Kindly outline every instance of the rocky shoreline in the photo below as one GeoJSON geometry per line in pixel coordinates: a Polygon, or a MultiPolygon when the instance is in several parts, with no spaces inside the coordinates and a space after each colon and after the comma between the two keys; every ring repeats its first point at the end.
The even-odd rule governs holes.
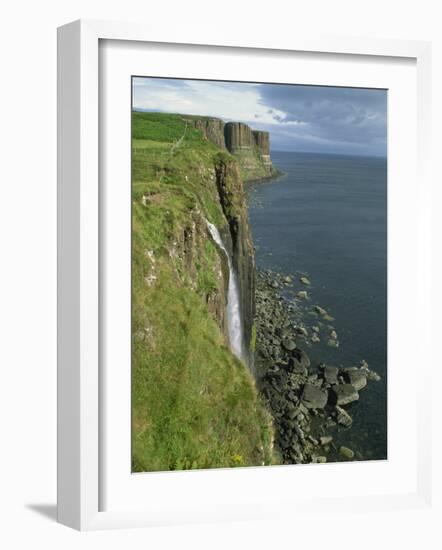
{"type": "Polygon", "coordinates": [[[244,181],[245,186],[246,185],[253,185],[262,183],[266,183],[280,178],[286,174],[279,169],[275,167],[272,167],[272,173],[269,175],[257,178],[248,179],[244,181]]]}
{"type": "Polygon", "coordinates": [[[256,334],[255,367],[259,389],[273,417],[276,437],[275,444],[283,464],[316,463],[339,460],[363,459],[354,449],[334,443],[338,433],[351,429],[353,419],[345,407],[359,400],[359,392],[367,386],[368,382],[381,380],[379,375],[370,369],[363,359],[359,366],[339,367],[323,363],[313,364],[305,350],[321,340],[325,331],[328,347],[339,347],[338,335],[331,323],[333,319],[324,308],[318,305],[306,306],[309,299],[308,288],[311,282],[306,275],[296,278],[306,288],[295,293],[294,289],[295,277],[267,270],[258,270],[256,280],[256,311],[255,322],[256,334]],[[305,321],[307,312],[319,320],[309,327],[305,321]]]}

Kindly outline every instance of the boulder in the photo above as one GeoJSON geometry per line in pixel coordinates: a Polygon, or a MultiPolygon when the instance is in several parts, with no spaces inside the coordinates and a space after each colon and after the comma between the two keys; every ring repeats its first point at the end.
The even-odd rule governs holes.
{"type": "Polygon", "coordinates": [[[329,338],[327,342],[327,345],[330,347],[338,348],[339,347],[339,343],[336,339],[330,338],[329,338]]]}
{"type": "Polygon", "coordinates": [[[291,364],[290,367],[293,373],[296,374],[306,376],[308,372],[306,367],[296,360],[291,360],[291,364]]]}
{"type": "Polygon", "coordinates": [[[307,277],[303,276],[301,277],[299,278],[301,279],[299,279],[302,284],[306,285],[310,285],[311,283],[309,279],[307,277]]]}
{"type": "Polygon", "coordinates": [[[292,351],[296,349],[296,343],[293,339],[287,338],[286,338],[282,341],[282,345],[284,349],[288,351],[292,351]]]}
{"type": "Polygon", "coordinates": [[[283,338],[287,337],[287,331],[285,328],[281,327],[277,327],[275,330],[275,333],[278,337],[283,338]]]}
{"type": "Polygon", "coordinates": [[[328,462],[325,456],[315,456],[317,457],[312,457],[312,463],[317,463],[319,464],[328,462]]]}
{"type": "Polygon", "coordinates": [[[323,446],[330,444],[332,442],[333,438],[332,436],[321,436],[320,439],[320,444],[323,446]]]}
{"type": "Polygon", "coordinates": [[[376,381],[377,382],[381,380],[381,377],[374,371],[371,370],[367,372],[367,376],[368,380],[372,381],[376,381]]]}
{"type": "Polygon", "coordinates": [[[361,370],[349,370],[344,373],[349,383],[358,391],[364,388],[367,384],[367,378],[365,373],[361,370]]]}
{"type": "Polygon", "coordinates": [[[328,399],[328,392],[317,387],[311,384],[305,384],[302,396],[302,401],[305,406],[310,409],[321,409],[325,407],[327,403],[328,399]]]}
{"type": "Polygon", "coordinates": [[[324,316],[322,315],[327,315],[327,311],[323,308],[318,305],[316,305],[315,304],[314,309],[319,315],[324,316]]]}
{"type": "Polygon", "coordinates": [[[338,423],[339,424],[347,428],[351,426],[352,422],[352,418],[347,411],[338,406],[336,406],[336,411],[337,415],[336,419],[338,423]]]}
{"type": "Polygon", "coordinates": [[[297,326],[295,329],[298,334],[303,336],[306,337],[308,336],[308,332],[306,328],[302,326],[297,326]]]}
{"type": "Polygon", "coordinates": [[[297,298],[301,299],[306,300],[308,299],[308,295],[307,291],[299,291],[296,295],[297,298]]]}
{"type": "Polygon", "coordinates": [[[351,449],[347,447],[343,446],[341,446],[339,450],[341,456],[347,459],[353,459],[354,457],[354,451],[351,449]]]}
{"type": "Polygon", "coordinates": [[[358,400],[359,396],[358,391],[350,384],[338,384],[340,385],[335,385],[331,387],[332,395],[337,405],[345,405],[358,400]]]}
{"type": "Polygon", "coordinates": [[[381,377],[374,371],[370,370],[366,361],[362,361],[361,364],[360,371],[363,372],[369,381],[380,381],[381,377]]]}
{"type": "Polygon", "coordinates": [[[294,420],[300,413],[300,412],[299,408],[295,408],[293,409],[289,409],[286,414],[286,417],[291,420],[294,420]]]}
{"type": "Polygon", "coordinates": [[[326,366],[323,371],[324,375],[324,378],[326,382],[332,385],[337,385],[338,383],[338,375],[339,369],[336,367],[330,366],[326,366]]]}
{"type": "Polygon", "coordinates": [[[298,348],[292,352],[292,356],[289,361],[289,365],[293,368],[297,361],[299,363],[306,368],[308,368],[309,367],[311,363],[309,358],[307,354],[302,350],[298,348]]]}

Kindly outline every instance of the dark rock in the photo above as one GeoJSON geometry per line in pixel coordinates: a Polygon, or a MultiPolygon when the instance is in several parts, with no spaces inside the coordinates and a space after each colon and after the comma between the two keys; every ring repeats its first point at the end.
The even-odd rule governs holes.
{"type": "Polygon", "coordinates": [[[293,373],[304,376],[308,375],[307,374],[307,368],[301,363],[295,359],[290,359],[290,363],[289,364],[291,368],[293,373]]]}
{"type": "Polygon", "coordinates": [[[367,379],[371,381],[375,381],[377,382],[381,380],[381,377],[374,371],[371,370],[367,372],[367,379]]]}
{"type": "Polygon", "coordinates": [[[294,368],[295,364],[298,363],[302,365],[302,366],[306,368],[310,367],[311,362],[310,361],[309,357],[307,355],[304,351],[300,349],[297,349],[293,351],[292,356],[289,360],[289,366],[293,368],[294,368]]]}
{"type": "Polygon", "coordinates": [[[365,373],[366,376],[368,380],[373,381],[380,381],[381,377],[374,371],[370,370],[368,364],[365,360],[362,360],[360,370],[365,373]]]}
{"type": "Polygon", "coordinates": [[[292,420],[296,418],[300,413],[299,408],[294,408],[296,409],[288,410],[287,415],[286,415],[288,419],[292,420]]]}
{"type": "Polygon", "coordinates": [[[339,346],[339,342],[336,340],[332,338],[329,338],[327,342],[327,344],[329,347],[338,348],[339,346]]]}
{"type": "Polygon", "coordinates": [[[295,329],[297,333],[305,337],[309,336],[308,335],[308,332],[306,328],[301,326],[297,326],[295,329]]]}
{"type": "Polygon", "coordinates": [[[351,426],[352,422],[353,422],[351,417],[348,413],[348,412],[338,406],[336,406],[336,411],[337,415],[336,419],[338,423],[339,424],[347,428],[351,426]]]}
{"type": "Polygon", "coordinates": [[[342,457],[349,459],[353,459],[354,457],[354,451],[351,449],[347,447],[343,446],[341,446],[339,450],[340,453],[342,457]]]}
{"type": "Polygon", "coordinates": [[[314,309],[319,315],[324,316],[322,315],[327,315],[327,311],[321,307],[315,304],[314,309]]]}
{"type": "Polygon", "coordinates": [[[321,409],[325,407],[327,403],[328,399],[328,392],[317,387],[311,384],[305,384],[302,396],[302,401],[305,406],[310,409],[314,409],[318,408],[321,409]]]}
{"type": "Polygon", "coordinates": [[[283,340],[282,345],[284,349],[288,351],[292,351],[296,349],[296,343],[293,339],[287,338],[283,340]]]}
{"type": "Polygon", "coordinates": [[[358,391],[364,388],[367,384],[367,378],[365,373],[361,370],[355,369],[357,370],[347,370],[345,373],[346,379],[347,377],[349,383],[358,391]]]}
{"type": "Polygon", "coordinates": [[[330,366],[326,366],[324,369],[324,378],[326,382],[332,385],[334,385],[338,384],[338,375],[339,369],[336,367],[330,366]]]}
{"type": "Polygon", "coordinates": [[[297,423],[294,428],[295,433],[296,433],[301,440],[304,440],[305,438],[304,432],[303,431],[297,423]]]}
{"type": "Polygon", "coordinates": [[[301,403],[299,406],[300,411],[305,414],[308,415],[309,411],[308,408],[301,403]]]}
{"type": "Polygon", "coordinates": [[[335,401],[337,405],[345,405],[350,403],[359,399],[359,395],[357,390],[350,384],[341,384],[332,386],[331,391],[335,401]]]}

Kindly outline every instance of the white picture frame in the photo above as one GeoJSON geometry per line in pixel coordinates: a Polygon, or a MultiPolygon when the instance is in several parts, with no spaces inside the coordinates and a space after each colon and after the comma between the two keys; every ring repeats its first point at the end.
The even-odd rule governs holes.
{"type": "MultiPolygon", "coordinates": [[[[340,37],[283,37],[269,45],[262,37],[253,42],[232,38],[211,43],[203,37],[190,39],[185,30],[172,36],[157,34],[153,28],[124,23],[93,21],[76,21],[60,28],[58,32],[58,356],[58,521],[73,528],[84,530],[237,519],[268,515],[268,510],[262,510],[266,495],[243,506],[209,505],[196,497],[188,507],[128,507],[125,503],[103,511],[100,488],[103,478],[102,466],[101,399],[100,326],[101,274],[100,245],[100,128],[99,62],[101,41],[124,41],[126,45],[163,43],[177,48],[184,47],[229,48],[230,55],[250,50],[282,55],[288,52],[306,52],[339,56],[375,56],[379,58],[407,58],[415,61],[417,74],[417,157],[418,169],[417,249],[419,264],[419,293],[416,304],[420,312],[429,311],[431,299],[430,251],[427,246],[430,228],[431,184],[428,173],[431,106],[429,92],[431,47],[429,43],[340,37]]],[[[363,510],[427,506],[431,497],[430,437],[429,425],[430,403],[423,389],[429,378],[430,360],[419,367],[424,370],[416,381],[417,410],[416,419],[416,487],[413,491],[339,498],[340,511],[350,509],[356,504],[363,510]]],[[[332,501],[324,495],[302,502],[303,511],[325,509],[332,501]]],[[[288,515],[297,504],[285,495],[279,499],[288,515]]],[[[179,474],[184,483],[191,477],[193,485],[199,472],[184,472],[179,474]]],[[[245,478],[250,474],[236,470],[233,475],[245,478]]],[[[430,334],[423,321],[422,334],[430,334]]],[[[155,484],[165,483],[167,474],[155,484]]],[[[274,473],[281,478],[283,470],[274,473]]]]}

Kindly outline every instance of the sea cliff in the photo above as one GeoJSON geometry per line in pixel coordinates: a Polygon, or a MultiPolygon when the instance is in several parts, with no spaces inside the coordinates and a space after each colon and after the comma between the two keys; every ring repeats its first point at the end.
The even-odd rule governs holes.
{"type": "Polygon", "coordinates": [[[192,117],[186,116],[186,121],[202,132],[203,136],[209,141],[234,156],[239,166],[242,178],[245,183],[249,182],[269,179],[278,175],[279,171],[273,166],[270,154],[270,137],[268,131],[254,130],[247,124],[240,122],[230,122],[224,123],[221,119],[206,117],[192,117]]]}
{"type": "Polygon", "coordinates": [[[359,366],[339,367],[325,363],[334,356],[324,352],[324,361],[312,363],[307,352],[324,337],[330,350],[339,348],[338,335],[329,312],[317,304],[309,305],[313,292],[309,278],[301,274],[255,271],[255,256],[244,184],[278,174],[271,161],[269,135],[239,122],[224,123],[221,119],[174,114],[133,112],[132,131],[132,431],[133,471],[142,471],[320,462],[363,459],[358,450],[347,447],[346,432],[354,421],[345,407],[356,402],[369,381],[379,381],[379,377],[362,358],[359,366]],[[242,342],[240,355],[232,344],[232,314],[242,342]],[[234,282],[236,307],[232,313],[231,289],[234,282]]]}
{"type": "Polygon", "coordinates": [[[225,123],[219,119],[168,114],[134,112],[132,132],[132,331],[133,471],[141,471],[269,464],[275,461],[273,446],[273,427],[271,418],[259,395],[253,374],[253,361],[256,332],[254,327],[255,305],[255,262],[243,182],[271,176],[274,172],[269,155],[269,138],[241,123],[225,123]],[[239,281],[241,325],[245,354],[242,362],[230,350],[227,311],[229,282],[229,259],[239,281]],[[229,256],[214,240],[208,227],[210,223],[217,227],[229,256]]]}

